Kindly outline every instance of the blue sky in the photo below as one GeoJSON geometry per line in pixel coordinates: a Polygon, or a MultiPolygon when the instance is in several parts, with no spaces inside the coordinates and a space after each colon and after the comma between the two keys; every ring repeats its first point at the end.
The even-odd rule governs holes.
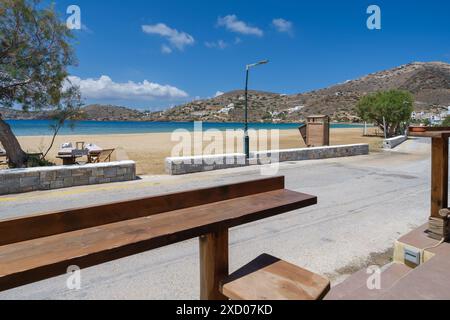
{"type": "Polygon", "coordinates": [[[353,0],[342,1],[234,0],[197,0],[185,1],[135,0],[121,1],[84,0],[72,1],[58,0],[55,5],[63,18],[67,17],[66,8],[73,3],[81,8],[82,30],[76,32],[76,49],[79,65],[70,69],[74,82],[81,84],[86,103],[107,103],[145,109],[161,109],[197,98],[213,97],[217,92],[223,92],[244,87],[244,65],[268,58],[270,63],[252,70],[250,85],[252,89],[291,94],[313,90],[414,61],[450,61],[450,2],[445,0],[411,1],[375,1],[353,0]],[[375,4],[381,8],[381,30],[369,30],[366,25],[368,6],[375,4]]]}

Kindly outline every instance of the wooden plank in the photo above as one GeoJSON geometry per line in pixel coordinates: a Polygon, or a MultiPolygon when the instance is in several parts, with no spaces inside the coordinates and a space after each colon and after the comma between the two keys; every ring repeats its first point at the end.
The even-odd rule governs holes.
{"type": "Polygon", "coordinates": [[[438,218],[442,218],[439,213],[440,210],[448,207],[448,142],[449,144],[448,138],[443,139],[439,138],[433,138],[432,141],[431,180],[431,217],[438,218]]]}
{"type": "Polygon", "coordinates": [[[450,135],[450,131],[426,131],[424,132],[410,132],[409,131],[408,136],[415,137],[435,138],[448,138],[450,135]]]}
{"type": "Polygon", "coordinates": [[[312,205],[317,204],[317,197],[288,190],[282,189],[202,205],[109,224],[6,245],[0,247],[0,290],[6,289],[65,273],[68,266],[75,265],[84,268],[98,264],[204,235],[312,205]]]}
{"type": "Polygon", "coordinates": [[[221,186],[167,194],[131,200],[62,211],[0,221],[0,246],[13,243],[92,227],[161,213],[215,202],[284,188],[284,176],[274,177],[221,186]]]}
{"type": "Polygon", "coordinates": [[[222,293],[233,300],[317,300],[322,299],[330,289],[330,280],[304,269],[274,257],[267,254],[263,254],[248,264],[238,270],[226,278],[222,286],[222,293]]]}
{"type": "Polygon", "coordinates": [[[220,284],[228,275],[228,270],[229,266],[228,261],[229,254],[228,253],[228,228],[220,231],[202,236],[199,238],[200,256],[200,300],[227,300],[227,297],[220,292],[220,284]]]}

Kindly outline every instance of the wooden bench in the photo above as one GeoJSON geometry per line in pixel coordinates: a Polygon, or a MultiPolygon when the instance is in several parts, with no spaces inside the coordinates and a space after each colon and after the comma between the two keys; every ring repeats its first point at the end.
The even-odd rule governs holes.
{"type": "Polygon", "coordinates": [[[201,299],[227,299],[220,290],[220,284],[228,275],[228,230],[233,227],[312,205],[317,204],[317,197],[284,189],[284,177],[270,178],[204,189],[175,193],[101,205],[24,217],[0,221],[0,290],[5,290],[66,273],[69,266],[75,265],[84,268],[194,238],[200,237],[200,276],[201,299]]]}
{"type": "Polygon", "coordinates": [[[222,283],[221,290],[224,295],[233,300],[316,300],[323,299],[330,289],[330,284],[329,280],[316,274],[267,254],[262,254],[254,260],[227,277],[222,283]]]}

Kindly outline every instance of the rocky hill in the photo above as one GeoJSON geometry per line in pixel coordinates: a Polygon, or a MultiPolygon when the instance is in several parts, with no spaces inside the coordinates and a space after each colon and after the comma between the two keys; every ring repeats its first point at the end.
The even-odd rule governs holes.
{"type": "MultiPolygon", "coordinates": [[[[422,63],[415,62],[392,69],[374,73],[358,79],[345,82],[328,88],[301,94],[287,95],[254,91],[249,92],[249,115],[250,121],[276,121],[296,122],[311,114],[327,114],[335,121],[358,121],[354,108],[359,99],[368,93],[382,90],[397,89],[407,90],[413,93],[416,100],[415,107],[416,111],[436,111],[450,105],[450,64],[439,62],[422,63]]],[[[244,108],[244,91],[233,91],[212,99],[195,101],[160,112],[154,113],[149,117],[153,120],[161,120],[180,121],[191,120],[214,121],[242,121],[244,108]]]]}
{"type": "MultiPolygon", "coordinates": [[[[141,121],[145,120],[146,114],[137,110],[119,106],[107,105],[88,105],[80,109],[80,112],[76,120],[110,121],[141,121]]],[[[53,112],[51,111],[28,111],[28,112],[15,109],[0,108],[0,113],[4,119],[15,120],[40,120],[51,119],[53,112]]]]}
{"type": "Polygon", "coordinates": [[[3,119],[16,120],[23,120],[44,119],[48,119],[49,117],[49,113],[45,111],[30,112],[26,112],[19,110],[7,108],[4,108],[0,107],[0,113],[3,119]]]}
{"type": "Polygon", "coordinates": [[[99,105],[96,104],[83,107],[80,112],[80,118],[89,120],[102,121],[109,121],[113,120],[116,121],[138,121],[144,118],[145,114],[141,112],[136,110],[118,106],[106,105],[99,105]]]}
{"type": "MultiPolygon", "coordinates": [[[[359,99],[368,93],[382,90],[397,89],[407,90],[414,94],[416,100],[415,105],[416,111],[437,111],[450,105],[450,64],[439,62],[433,62],[425,63],[417,62],[408,64],[392,69],[374,73],[355,80],[348,81],[323,89],[300,94],[288,95],[257,91],[249,91],[249,120],[253,122],[298,122],[304,120],[305,116],[313,114],[325,114],[331,116],[332,120],[349,122],[358,121],[354,108],[359,99]]],[[[162,111],[149,113],[112,105],[88,105],[81,109],[81,118],[87,120],[110,121],[193,121],[226,122],[241,122],[244,118],[244,91],[239,90],[229,92],[211,99],[194,101],[162,111]]],[[[49,117],[49,112],[24,112],[0,108],[0,112],[5,119],[45,119],[49,117]]]]}

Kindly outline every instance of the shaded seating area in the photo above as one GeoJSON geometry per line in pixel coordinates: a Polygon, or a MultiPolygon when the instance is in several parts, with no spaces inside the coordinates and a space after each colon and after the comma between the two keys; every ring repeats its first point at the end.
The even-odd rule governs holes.
{"type": "Polygon", "coordinates": [[[92,143],[85,144],[85,142],[76,142],[74,148],[73,143],[69,142],[63,144],[58,152],[57,158],[62,160],[64,165],[84,164],[89,163],[93,163],[110,162],[115,149],[104,149],[92,143]],[[81,160],[85,157],[85,161],[81,160]]]}
{"type": "Polygon", "coordinates": [[[317,197],[285,189],[284,177],[275,177],[215,187],[168,194],[157,196],[26,217],[0,221],[0,255],[2,259],[0,266],[0,290],[5,290],[66,273],[67,267],[74,265],[84,268],[194,238],[199,238],[200,262],[200,298],[213,300],[226,299],[319,299],[328,291],[329,281],[323,277],[274,257],[264,254],[242,270],[229,276],[229,248],[228,233],[231,228],[316,204],[317,197]],[[254,293],[266,292],[262,295],[248,294],[250,290],[254,293]],[[286,288],[288,282],[293,288],[286,288]]]}

